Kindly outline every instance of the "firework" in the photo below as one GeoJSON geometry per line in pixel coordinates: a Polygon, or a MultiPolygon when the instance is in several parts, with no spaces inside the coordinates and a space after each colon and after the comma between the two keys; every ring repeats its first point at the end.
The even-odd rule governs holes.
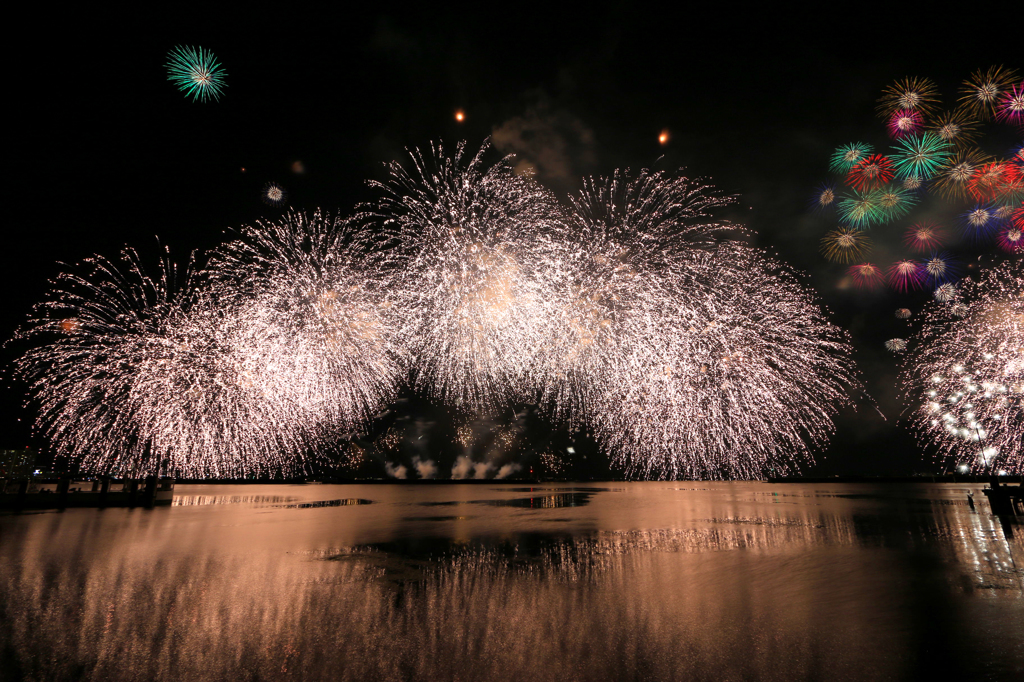
{"type": "Polygon", "coordinates": [[[845,227],[830,231],[821,241],[821,251],[830,262],[850,263],[861,258],[871,250],[871,241],[863,231],[845,227]]]}
{"type": "Polygon", "coordinates": [[[880,269],[876,266],[870,263],[863,263],[849,267],[846,274],[851,277],[855,285],[859,288],[870,289],[878,287],[882,282],[882,274],[880,269]]]}
{"type": "Polygon", "coordinates": [[[912,77],[898,81],[884,90],[883,95],[880,99],[878,109],[882,115],[888,117],[900,110],[909,110],[925,115],[930,114],[937,100],[937,89],[932,80],[912,77]]]}
{"type": "Polygon", "coordinates": [[[949,157],[946,161],[937,171],[933,186],[934,190],[941,195],[950,198],[964,198],[968,196],[970,184],[980,169],[988,162],[988,158],[978,150],[967,150],[958,152],[949,157]]]}
{"type": "Polygon", "coordinates": [[[164,258],[158,277],[147,276],[135,252],[125,251],[120,263],[97,257],[88,261],[84,274],[64,273],[20,335],[39,342],[16,362],[16,372],[27,380],[40,410],[37,420],[58,454],[79,459],[86,470],[134,476],[157,472],[162,464],[185,476],[273,475],[293,470],[310,441],[281,410],[281,403],[261,386],[262,364],[272,360],[262,339],[254,338],[249,320],[232,312],[194,287],[190,269],[180,270],[164,258]]]}
{"type": "Polygon", "coordinates": [[[915,192],[923,188],[924,184],[924,179],[917,175],[910,175],[902,179],[901,184],[904,190],[915,192]]]}
{"type": "Polygon", "coordinates": [[[392,161],[387,183],[372,183],[384,196],[364,210],[358,219],[377,233],[398,277],[396,281],[397,303],[415,329],[410,337],[414,386],[432,397],[462,409],[477,411],[499,410],[510,401],[529,399],[536,391],[546,351],[553,346],[558,303],[553,296],[560,273],[557,266],[569,240],[563,236],[557,203],[553,195],[529,178],[515,174],[509,157],[488,166],[484,160],[486,145],[474,156],[468,156],[462,143],[450,157],[439,144],[426,153],[411,151],[411,171],[392,161]]]}
{"type": "Polygon", "coordinates": [[[567,221],[575,238],[559,269],[566,273],[558,347],[549,355],[551,366],[542,404],[556,416],[587,429],[618,464],[633,475],[679,477],[750,477],[770,467],[788,470],[831,430],[831,417],[854,381],[842,360],[849,351],[844,335],[826,321],[811,296],[789,271],[731,235],[736,227],[713,219],[710,211],[732,202],[701,182],[644,171],[636,175],[618,172],[609,178],[589,179],[580,194],[572,199],[567,221]]]}
{"type": "Polygon", "coordinates": [[[837,197],[835,183],[827,182],[821,184],[815,191],[811,204],[812,210],[824,212],[835,208],[837,197]]]}
{"type": "Polygon", "coordinates": [[[893,167],[897,178],[918,177],[925,179],[929,179],[936,175],[949,159],[952,154],[950,145],[934,133],[927,132],[920,135],[907,136],[896,145],[896,151],[892,154],[893,167]]]}
{"type": "Polygon", "coordinates": [[[913,225],[906,230],[903,241],[906,246],[911,249],[918,252],[924,252],[931,251],[942,245],[946,237],[945,231],[939,226],[926,223],[919,223],[913,225]]]}
{"type": "Polygon", "coordinates": [[[889,131],[890,137],[897,140],[914,135],[924,126],[924,120],[921,114],[917,111],[906,109],[902,109],[895,112],[891,115],[887,125],[889,131]]]}
{"type": "Polygon", "coordinates": [[[856,164],[872,153],[873,149],[872,145],[856,142],[842,146],[836,149],[831,158],[829,169],[832,171],[844,175],[848,173],[856,164]]]}
{"type": "Polygon", "coordinates": [[[994,211],[989,205],[978,204],[964,212],[960,217],[962,232],[970,239],[980,241],[988,238],[997,226],[998,222],[994,211]]]}
{"type": "Polygon", "coordinates": [[[882,219],[883,213],[879,203],[879,198],[876,192],[869,192],[861,193],[855,192],[850,195],[841,197],[838,206],[838,212],[843,221],[857,228],[865,228],[882,219]]]}
{"type": "Polygon", "coordinates": [[[911,209],[917,202],[917,198],[912,192],[895,185],[889,185],[873,191],[874,199],[877,204],[881,222],[889,222],[907,215],[911,209]]]}
{"type": "Polygon", "coordinates": [[[965,111],[960,109],[942,114],[928,129],[940,138],[944,142],[960,149],[971,144],[978,136],[978,123],[965,111]]]}
{"type": "Polygon", "coordinates": [[[954,260],[946,252],[934,252],[925,259],[923,265],[924,273],[930,285],[937,286],[949,281],[957,277],[959,273],[959,264],[954,260]]]}
{"type": "Polygon", "coordinates": [[[1024,193],[1024,179],[1020,168],[1014,164],[1003,161],[998,161],[981,165],[972,175],[967,184],[967,191],[975,199],[979,201],[1017,201],[1024,193]]]}
{"type": "Polygon", "coordinates": [[[860,191],[864,191],[876,188],[890,181],[893,176],[893,164],[889,158],[880,154],[874,154],[866,157],[853,166],[846,177],[846,184],[860,191]]]}
{"type": "Polygon", "coordinates": [[[933,291],[933,296],[937,302],[947,303],[956,299],[958,295],[958,292],[954,284],[947,283],[939,286],[933,291]]]}
{"type": "Polygon", "coordinates": [[[261,222],[240,228],[238,238],[218,248],[211,256],[208,275],[218,299],[239,312],[270,357],[262,360],[260,382],[265,392],[287,406],[289,417],[312,440],[362,430],[395,396],[407,359],[404,348],[408,329],[394,303],[391,282],[378,254],[369,253],[369,238],[349,223],[320,212],[310,215],[292,211],[276,223],[261,222]]]}
{"type": "Polygon", "coordinates": [[[1022,237],[1022,229],[1014,224],[1003,226],[997,233],[997,243],[1004,251],[1015,255],[1024,253],[1024,237],[1022,237]]]}
{"type": "Polygon", "coordinates": [[[895,317],[898,319],[905,320],[909,319],[912,315],[911,311],[906,308],[900,308],[895,311],[895,317]]]}
{"type": "Polygon", "coordinates": [[[261,198],[264,203],[271,206],[281,206],[287,201],[287,192],[283,187],[276,183],[272,182],[268,182],[264,186],[261,192],[261,198]]]}
{"type": "Polygon", "coordinates": [[[218,100],[226,87],[225,78],[227,74],[212,52],[201,47],[177,46],[167,54],[168,79],[177,85],[178,89],[184,92],[193,99],[205,102],[209,99],[218,100]]]}
{"type": "Polygon", "coordinates": [[[962,84],[960,98],[961,106],[983,120],[987,120],[996,113],[996,108],[1001,96],[1016,80],[1016,71],[999,66],[990,68],[983,73],[980,69],[962,84]]]}
{"type": "Polygon", "coordinates": [[[892,352],[904,352],[907,348],[907,344],[906,340],[899,338],[894,338],[885,342],[885,348],[892,352]]]}
{"type": "Polygon", "coordinates": [[[996,119],[1002,121],[1015,125],[1020,126],[1024,123],[1024,80],[1019,83],[1014,85],[1000,97],[996,112],[996,119]]]}
{"type": "Polygon", "coordinates": [[[905,398],[911,407],[910,427],[922,441],[934,447],[940,456],[978,472],[990,472],[1001,468],[1018,474],[1024,471],[1024,263],[1010,261],[984,273],[979,282],[967,280],[963,286],[959,312],[952,307],[934,303],[926,312],[926,324],[917,337],[919,342],[905,362],[902,374],[905,398]]]}
{"type": "Polygon", "coordinates": [[[922,264],[916,261],[907,259],[895,262],[889,269],[887,273],[887,281],[890,287],[903,292],[913,289],[917,289],[921,288],[926,278],[926,274],[922,264]]]}

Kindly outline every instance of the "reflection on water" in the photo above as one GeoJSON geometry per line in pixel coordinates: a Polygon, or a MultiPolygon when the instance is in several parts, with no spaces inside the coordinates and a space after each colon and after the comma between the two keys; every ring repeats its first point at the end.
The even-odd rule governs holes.
{"type": "Polygon", "coordinates": [[[5,679],[468,679],[560,680],[639,679],[1016,679],[1024,670],[1024,529],[967,506],[964,485],[693,484],[635,483],[608,490],[563,487],[391,486],[184,486],[181,499],[222,498],[232,503],[197,503],[155,510],[111,509],[0,517],[0,657],[5,679]],[[473,515],[435,515],[438,504],[472,504],[473,515]]]}
{"type": "Polygon", "coordinates": [[[341,499],[306,502],[295,504],[281,505],[286,508],[295,508],[306,509],[311,508],[334,507],[372,504],[372,500],[356,498],[341,499]]]}

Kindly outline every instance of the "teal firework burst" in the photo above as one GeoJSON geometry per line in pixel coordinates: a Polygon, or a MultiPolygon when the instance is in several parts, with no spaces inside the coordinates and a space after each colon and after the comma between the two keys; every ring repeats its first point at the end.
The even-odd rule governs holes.
{"type": "Polygon", "coordinates": [[[168,79],[176,84],[179,90],[183,91],[194,100],[205,101],[211,98],[218,101],[226,86],[225,79],[227,74],[212,52],[201,47],[177,46],[167,54],[168,79]]]}
{"type": "Polygon", "coordinates": [[[875,191],[861,192],[854,191],[840,198],[838,205],[838,213],[844,222],[854,227],[863,229],[869,227],[874,223],[881,221],[885,217],[879,202],[879,193],[875,191]]]}
{"type": "Polygon", "coordinates": [[[891,184],[873,191],[870,196],[877,207],[878,220],[883,223],[892,221],[907,215],[918,200],[914,193],[897,184],[891,184]]]}
{"type": "Polygon", "coordinates": [[[838,147],[832,155],[829,167],[831,171],[845,175],[860,161],[872,153],[873,147],[869,144],[856,142],[838,147]]]}
{"type": "Polygon", "coordinates": [[[953,154],[954,150],[953,146],[931,131],[919,135],[909,136],[897,143],[891,156],[897,179],[915,176],[925,179],[929,179],[935,176],[953,154]]]}

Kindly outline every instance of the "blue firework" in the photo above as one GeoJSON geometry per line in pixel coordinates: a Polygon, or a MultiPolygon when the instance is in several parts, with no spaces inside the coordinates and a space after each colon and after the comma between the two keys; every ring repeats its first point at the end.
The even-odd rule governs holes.
{"type": "Polygon", "coordinates": [[[969,240],[984,241],[992,235],[1000,224],[996,207],[984,204],[977,204],[960,215],[960,222],[963,233],[969,240]]]}
{"type": "Polygon", "coordinates": [[[201,47],[177,46],[167,54],[168,80],[176,84],[179,90],[183,91],[194,100],[205,101],[211,98],[218,101],[226,85],[225,78],[227,74],[212,52],[201,47]]]}
{"type": "Polygon", "coordinates": [[[836,184],[833,182],[822,182],[816,189],[810,204],[811,210],[818,212],[827,212],[835,209],[838,198],[836,184]]]}
{"type": "Polygon", "coordinates": [[[925,259],[923,264],[926,277],[930,286],[935,287],[945,283],[958,280],[960,273],[960,265],[958,261],[954,260],[948,252],[943,251],[941,252],[933,252],[925,259]]]}

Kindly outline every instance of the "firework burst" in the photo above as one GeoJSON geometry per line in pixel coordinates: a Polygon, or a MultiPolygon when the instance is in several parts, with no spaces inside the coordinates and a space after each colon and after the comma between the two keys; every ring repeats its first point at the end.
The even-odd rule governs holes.
{"type": "Polygon", "coordinates": [[[847,269],[847,274],[858,288],[867,289],[874,289],[881,285],[883,279],[881,270],[873,264],[869,263],[863,263],[852,266],[847,269]]]}
{"type": "Polygon", "coordinates": [[[997,107],[996,116],[997,120],[1009,123],[1013,125],[1020,126],[1024,125],[1024,81],[1014,85],[1001,96],[997,107]]]}
{"type": "Polygon", "coordinates": [[[873,147],[869,144],[856,142],[839,147],[836,149],[831,158],[829,167],[831,171],[844,175],[848,173],[855,165],[872,153],[873,147]]]}
{"type": "Polygon", "coordinates": [[[906,109],[902,109],[893,113],[890,117],[887,126],[891,138],[899,140],[916,134],[924,125],[924,120],[921,114],[917,111],[906,109]]]}
{"type": "Polygon", "coordinates": [[[894,338],[885,342],[885,346],[888,351],[897,353],[904,352],[907,348],[907,343],[905,339],[899,338],[894,338]]]}
{"type": "Polygon", "coordinates": [[[359,219],[378,233],[394,270],[401,274],[396,283],[400,307],[412,322],[415,331],[410,337],[414,386],[428,394],[460,409],[483,411],[499,410],[510,401],[530,399],[536,392],[546,350],[552,348],[558,304],[551,294],[558,289],[554,280],[562,276],[556,266],[569,240],[560,233],[559,209],[553,195],[533,180],[515,174],[508,157],[488,166],[484,160],[486,145],[474,156],[468,156],[462,143],[450,157],[439,144],[426,153],[411,151],[411,171],[394,162],[389,165],[390,179],[385,183],[373,183],[384,197],[364,210],[359,219]]]}
{"type": "Polygon", "coordinates": [[[821,242],[821,251],[828,261],[843,263],[850,263],[860,259],[871,250],[871,242],[866,233],[852,228],[840,227],[827,233],[821,242]]]}
{"type": "Polygon", "coordinates": [[[831,182],[821,183],[815,191],[811,204],[811,209],[820,212],[825,212],[835,209],[837,199],[836,186],[831,182]]]}
{"type": "Polygon", "coordinates": [[[843,221],[856,228],[866,228],[882,219],[883,214],[877,193],[873,192],[859,193],[855,192],[850,195],[844,196],[839,200],[838,211],[840,216],[843,221]]]}
{"type": "Polygon", "coordinates": [[[167,54],[168,79],[176,84],[179,90],[183,91],[195,101],[218,100],[226,87],[225,78],[227,74],[212,52],[201,47],[177,46],[167,54]]]}
{"type": "Polygon", "coordinates": [[[1010,261],[984,273],[979,283],[967,279],[962,288],[958,311],[951,305],[933,304],[926,312],[926,325],[917,336],[918,342],[901,370],[905,398],[911,407],[910,426],[923,443],[935,447],[941,457],[981,473],[1002,469],[1018,474],[1024,472],[1024,265],[1019,261],[1010,261]]]}
{"type": "Polygon", "coordinates": [[[80,459],[84,469],[133,476],[157,472],[162,465],[185,476],[273,475],[293,470],[310,441],[279,409],[279,403],[260,383],[261,365],[269,359],[261,339],[253,339],[249,320],[232,312],[194,287],[190,269],[180,270],[164,258],[158,277],[148,277],[134,252],[126,250],[120,263],[97,257],[88,261],[84,274],[64,273],[20,335],[39,343],[16,362],[16,372],[29,382],[31,394],[41,407],[37,421],[59,455],[80,459]]]}
{"type": "Polygon", "coordinates": [[[266,204],[272,206],[282,206],[287,200],[287,192],[282,186],[274,182],[267,182],[264,186],[261,192],[261,200],[266,204]]]}
{"type": "Polygon", "coordinates": [[[941,227],[937,225],[926,223],[919,223],[913,225],[906,230],[903,241],[907,247],[917,252],[927,252],[932,251],[943,244],[946,238],[945,230],[941,227]]]}
{"type": "Polygon", "coordinates": [[[859,191],[865,191],[876,188],[890,181],[893,176],[893,163],[888,157],[880,154],[874,154],[866,157],[853,166],[846,177],[846,184],[859,191]]]}
{"type": "Polygon", "coordinates": [[[896,150],[892,156],[894,172],[897,178],[918,177],[926,180],[935,176],[952,155],[951,146],[934,133],[926,132],[920,135],[907,136],[896,145],[896,150]]]}
{"type": "Polygon", "coordinates": [[[977,174],[979,170],[989,162],[989,158],[977,150],[958,151],[948,158],[944,164],[938,169],[932,187],[940,195],[949,198],[963,199],[969,195],[970,184],[977,174]]]}
{"type": "Polygon", "coordinates": [[[889,222],[907,215],[918,200],[912,192],[896,185],[890,185],[876,190],[872,193],[877,204],[881,222],[889,222]]]}
{"type": "Polygon", "coordinates": [[[959,265],[950,255],[944,252],[934,252],[923,261],[923,268],[925,276],[929,284],[933,286],[937,286],[956,278],[960,273],[959,265]]]}
{"type": "Polygon", "coordinates": [[[924,115],[930,114],[938,101],[936,85],[929,79],[911,77],[896,82],[885,89],[879,101],[878,110],[883,116],[888,117],[901,110],[908,110],[924,115]]]}
{"type": "Polygon", "coordinates": [[[995,115],[1000,98],[1005,92],[1016,80],[1016,71],[999,66],[990,68],[985,71],[978,69],[961,87],[960,106],[983,120],[987,120],[995,115]]]}
{"type": "Polygon", "coordinates": [[[899,291],[904,292],[913,289],[920,289],[923,285],[926,278],[926,274],[923,265],[916,261],[907,259],[895,262],[889,269],[887,273],[887,281],[890,287],[899,291]]]}

